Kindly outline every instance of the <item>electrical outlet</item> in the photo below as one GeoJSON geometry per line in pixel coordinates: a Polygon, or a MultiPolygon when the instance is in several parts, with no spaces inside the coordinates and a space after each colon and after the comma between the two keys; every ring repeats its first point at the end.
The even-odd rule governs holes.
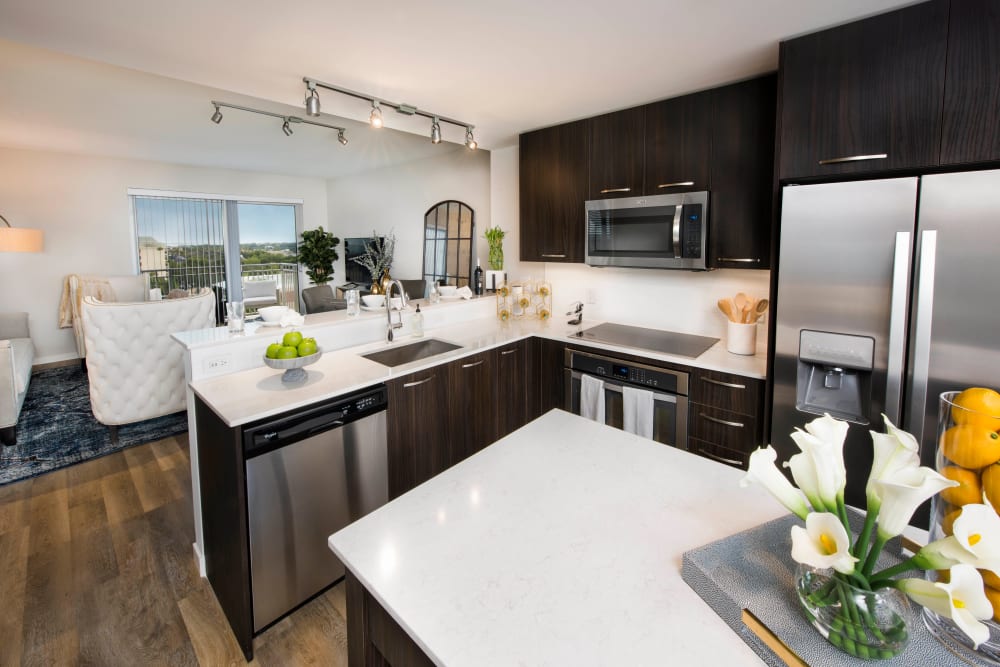
{"type": "Polygon", "coordinates": [[[586,303],[592,305],[597,303],[597,292],[595,288],[587,288],[586,293],[586,303]]]}
{"type": "Polygon", "coordinates": [[[205,372],[210,373],[218,373],[230,369],[231,366],[232,356],[229,354],[224,355],[205,360],[204,365],[205,372]]]}

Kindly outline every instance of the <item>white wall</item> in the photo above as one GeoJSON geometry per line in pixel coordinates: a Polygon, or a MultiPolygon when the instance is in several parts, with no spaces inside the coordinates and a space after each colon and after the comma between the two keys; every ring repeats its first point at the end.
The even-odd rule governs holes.
{"type": "MultiPolygon", "coordinates": [[[[416,279],[422,276],[423,230],[423,216],[430,207],[443,200],[454,199],[466,203],[474,210],[478,253],[486,270],[488,254],[483,232],[491,224],[490,153],[482,150],[472,151],[461,148],[431,159],[414,161],[391,167],[327,181],[327,208],[330,222],[324,226],[341,238],[371,236],[373,229],[380,235],[393,231],[397,240],[394,261],[391,271],[393,278],[416,279]]],[[[342,282],[345,276],[342,246],[340,259],[335,267],[335,284],[342,282]]]]}
{"type": "Polygon", "coordinates": [[[0,148],[0,211],[13,225],[42,229],[46,235],[43,254],[0,254],[0,311],[28,311],[38,364],[77,357],[71,329],[58,329],[58,305],[65,274],[136,274],[135,243],[129,217],[128,188],[146,188],[233,195],[303,199],[303,227],[314,228],[327,223],[326,186],[323,179],[120,159],[74,155],[66,153],[0,148]]]}

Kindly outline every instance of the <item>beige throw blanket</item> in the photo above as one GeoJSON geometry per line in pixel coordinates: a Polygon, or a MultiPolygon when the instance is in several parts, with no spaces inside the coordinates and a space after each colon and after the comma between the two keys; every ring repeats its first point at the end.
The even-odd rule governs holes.
{"type": "Polygon", "coordinates": [[[59,328],[68,328],[74,326],[74,315],[81,313],[83,297],[92,296],[104,302],[116,302],[115,292],[107,279],[90,277],[71,274],[64,278],[63,289],[59,307],[59,328]],[[74,279],[78,287],[74,293],[72,287],[74,279]]]}

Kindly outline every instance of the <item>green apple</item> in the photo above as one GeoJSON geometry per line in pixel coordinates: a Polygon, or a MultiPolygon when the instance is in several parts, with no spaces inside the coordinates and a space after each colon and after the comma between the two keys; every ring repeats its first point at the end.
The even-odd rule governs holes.
{"type": "Polygon", "coordinates": [[[302,357],[309,356],[316,353],[318,348],[314,339],[306,338],[297,347],[298,356],[302,357]]]}
{"type": "Polygon", "coordinates": [[[291,331],[283,335],[282,344],[289,347],[297,347],[303,340],[302,334],[297,331],[291,331]]]}
{"type": "Polygon", "coordinates": [[[267,347],[265,355],[268,358],[276,359],[282,347],[281,343],[273,343],[267,347]]]}
{"type": "Polygon", "coordinates": [[[296,347],[292,346],[283,346],[279,349],[277,359],[290,359],[298,357],[298,353],[296,347]]]}

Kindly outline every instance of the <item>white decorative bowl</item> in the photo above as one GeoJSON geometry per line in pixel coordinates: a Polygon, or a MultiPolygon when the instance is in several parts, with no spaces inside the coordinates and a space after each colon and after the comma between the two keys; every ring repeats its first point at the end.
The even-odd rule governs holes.
{"type": "Polygon", "coordinates": [[[322,355],[322,349],[317,346],[317,352],[309,356],[284,359],[276,359],[263,356],[264,362],[268,367],[278,370],[285,370],[280,380],[284,383],[292,384],[302,382],[308,377],[308,373],[304,369],[305,366],[310,365],[318,361],[322,355]]]}
{"type": "Polygon", "coordinates": [[[289,311],[288,306],[268,306],[257,310],[263,321],[270,323],[280,321],[283,315],[289,311]]]}
{"type": "Polygon", "coordinates": [[[371,294],[369,295],[365,295],[361,297],[362,301],[366,307],[373,308],[384,307],[385,299],[384,295],[375,295],[371,294]]]}
{"type": "Polygon", "coordinates": [[[457,292],[458,288],[457,286],[445,285],[439,285],[438,289],[441,295],[445,297],[455,296],[457,292]]]}

